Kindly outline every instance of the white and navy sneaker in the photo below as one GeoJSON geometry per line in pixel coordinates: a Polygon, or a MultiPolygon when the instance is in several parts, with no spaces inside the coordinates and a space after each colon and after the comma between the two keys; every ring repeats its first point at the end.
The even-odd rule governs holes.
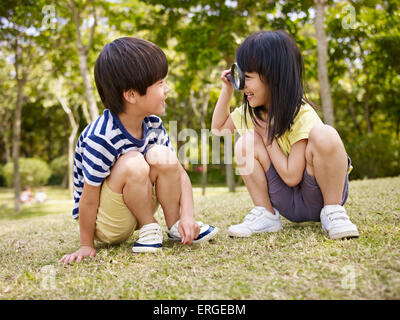
{"type": "Polygon", "coordinates": [[[151,252],[159,252],[162,248],[163,235],[161,226],[157,223],[151,223],[143,226],[139,231],[139,239],[133,244],[132,250],[134,253],[151,252]]]}
{"type": "MultiPolygon", "coordinates": [[[[191,242],[194,244],[204,242],[212,239],[218,232],[219,231],[217,227],[211,226],[207,224],[203,224],[202,222],[197,222],[200,228],[200,231],[198,237],[191,242]]],[[[178,225],[180,221],[179,219],[167,232],[168,236],[168,239],[174,241],[181,241],[181,237],[179,232],[178,229],[178,225]]]]}
{"type": "Polygon", "coordinates": [[[279,212],[274,208],[275,214],[271,213],[266,208],[259,206],[255,206],[246,216],[241,224],[233,225],[229,227],[228,231],[228,235],[232,237],[250,237],[253,233],[276,232],[282,229],[282,225],[279,212]]]}
{"type": "Polygon", "coordinates": [[[328,233],[331,239],[352,238],[358,237],[359,233],[356,225],[351,222],[348,216],[344,207],[340,205],[326,205],[321,211],[320,216],[322,228],[324,231],[328,233]]]}

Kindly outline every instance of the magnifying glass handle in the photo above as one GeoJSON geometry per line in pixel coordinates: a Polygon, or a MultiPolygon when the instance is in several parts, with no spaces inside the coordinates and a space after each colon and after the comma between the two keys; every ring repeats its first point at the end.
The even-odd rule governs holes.
{"type": "Polygon", "coordinates": [[[229,81],[230,82],[232,82],[232,79],[231,74],[227,74],[229,75],[225,75],[225,79],[229,81]]]}

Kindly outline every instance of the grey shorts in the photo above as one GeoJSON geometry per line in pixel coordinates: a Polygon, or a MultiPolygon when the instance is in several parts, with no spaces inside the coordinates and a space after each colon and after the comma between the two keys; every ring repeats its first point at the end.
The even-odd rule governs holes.
{"type": "MultiPolygon", "coordinates": [[[[323,196],[315,178],[309,175],[305,169],[304,171],[303,178],[297,186],[293,187],[288,187],[280,177],[271,162],[271,164],[266,174],[268,185],[270,199],[273,207],[277,209],[283,217],[293,222],[320,221],[320,212],[324,205],[323,196]]],[[[343,205],[347,200],[349,192],[349,179],[347,174],[344,186],[341,205],[343,205]]],[[[351,160],[348,155],[348,170],[351,165],[351,160]]]]}

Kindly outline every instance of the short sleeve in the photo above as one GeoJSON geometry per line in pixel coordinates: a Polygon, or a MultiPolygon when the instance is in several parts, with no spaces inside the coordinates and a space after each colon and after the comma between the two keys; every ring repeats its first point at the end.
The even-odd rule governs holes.
{"type": "Polygon", "coordinates": [[[161,133],[158,138],[159,144],[167,146],[171,151],[175,153],[175,151],[173,147],[169,136],[166,130],[161,123],[160,127],[161,129],[161,133]]]}
{"type": "Polygon", "coordinates": [[[115,162],[117,155],[117,151],[111,143],[108,138],[102,136],[90,135],[85,138],[82,142],[81,146],[82,162],[82,169],[84,178],[87,183],[93,186],[99,186],[103,181],[110,173],[110,169],[115,162]]]}
{"type": "Polygon", "coordinates": [[[246,123],[244,115],[244,106],[242,106],[234,109],[234,110],[230,115],[236,129],[239,133],[241,135],[245,134],[248,130],[254,129],[254,125],[253,124],[249,113],[247,113],[247,125],[246,123]]]}
{"type": "Polygon", "coordinates": [[[308,105],[304,106],[296,117],[292,126],[289,131],[288,139],[291,146],[297,142],[303,139],[308,139],[310,131],[314,126],[320,124],[324,124],[321,120],[318,115],[312,107],[308,105]]]}
{"type": "Polygon", "coordinates": [[[153,116],[150,118],[152,127],[149,129],[148,134],[151,137],[149,141],[149,148],[150,148],[155,145],[163,145],[168,147],[171,151],[175,153],[175,151],[173,147],[169,136],[166,130],[163,125],[161,118],[153,116]]]}

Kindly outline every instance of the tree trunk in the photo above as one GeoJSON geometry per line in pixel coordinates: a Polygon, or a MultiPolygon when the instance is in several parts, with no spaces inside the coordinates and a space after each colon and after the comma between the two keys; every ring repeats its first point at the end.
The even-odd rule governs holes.
{"type": "Polygon", "coordinates": [[[204,196],[206,192],[207,182],[208,156],[208,152],[207,152],[209,136],[207,133],[206,123],[205,119],[209,100],[210,87],[206,86],[199,89],[200,97],[199,101],[203,101],[200,112],[197,108],[197,103],[195,97],[194,99],[194,94],[191,94],[190,103],[193,110],[196,116],[196,117],[200,118],[201,130],[201,156],[202,174],[202,195],[204,196]],[[204,136],[203,131],[205,134],[204,136]]]}
{"type": "Polygon", "coordinates": [[[231,192],[235,192],[235,181],[233,171],[233,164],[227,164],[225,165],[226,177],[226,182],[228,187],[228,191],[231,192]]]}
{"type": "Polygon", "coordinates": [[[95,10],[93,4],[93,14],[94,22],[91,28],[89,43],[84,47],[81,37],[80,29],[81,19],[79,10],[76,6],[75,1],[72,1],[68,4],[71,11],[76,34],[77,38],[77,49],[79,61],[79,67],[80,73],[83,79],[84,88],[86,95],[91,121],[94,121],[99,115],[97,104],[94,96],[94,92],[92,83],[87,63],[87,55],[89,51],[92,44],[94,34],[97,20],[95,10]]]}
{"type": "Polygon", "coordinates": [[[327,64],[328,58],[328,49],[325,31],[324,26],[324,7],[328,0],[315,0],[316,8],[316,16],[315,20],[316,38],[318,43],[317,47],[318,51],[318,76],[320,88],[320,96],[323,110],[324,122],[329,125],[334,126],[335,119],[334,118],[334,113],[332,99],[330,91],[330,85],[329,81],[327,64]]]}
{"type": "Polygon", "coordinates": [[[13,172],[14,194],[14,209],[17,213],[21,211],[20,196],[21,185],[19,171],[19,165],[18,165],[20,145],[21,129],[21,118],[23,98],[23,90],[25,83],[25,79],[17,79],[17,98],[16,107],[14,115],[13,128],[13,146],[12,150],[13,164],[13,172]]]}
{"type": "Polygon", "coordinates": [[[206,118],[207,110],[209,99],[210,88],[208,85],[205,89],[204,95],[202,98],[203,102],[200,119],[202,132],[206,133],[205,135],[201,134],[202,143],[201,144],[201,150],[202,156],[201,156],[203,172],[202,170],[202,195],[204,196],[206,192],[207,182],[208,161],[209,159],[208,155],[209,143],[209,136],[208,131],[206,125],[206,118]]]}
{"type": "Polygon", "coordinates": [[[11,118],[9,112],[5,112],[5,113],[0,115],[3,117],[3,123],[0,124],[0,130],[4,133],[3,138],[3,142],[5,150],[4,157],[5,163],[9,163],[11,160],[11,151],[10,153],[11,148],[10,141],[8,135],[8,134],[10,127],[10,122],[11,118]]]}
{"type": "Polygon", "coordinates": [[[78,44],[79,67],[81,75],[83,79],[84,87],[86,95],[91,121],[92,121],[96,120],[99,115],[99,113],[96,101],[94,96],[94,92],[93,87],[88,69],[87,62],[87,58],[85,52],[80,49],[78,44]]]}
{"type": "Polygon", "coordinates": [[[346,98],[347,104],[346,103],[346,108],[348,111],[352,119],[353,123],[357,130],[360,136],[361,134],[362,136],[362,130],[360,125],[358,121],[357,120],[356,116],[356,112],[355,112],[353,104],[350,102],[348,98],[346,98]]]}
{"type": "Polygon", "coordinates": [[[370,92],[368,88],[368,85],[365,86],[366,91],[364,97],[364,118],[366,122],[367,133],[372,133],[373,129],[372,130],[372,125],[370,119],[370,110],[369,106],[370,92]]]}
{"type": "MultiPolygon", "coordinates": [[[[68,117],[72,130],[69,136],[68,141],[68,186],[70,197],[73,200],[73,171],[74,151],[75,139],[78,129],[78,125],[75,120],[74,116],[71,109],[69,108],[66,99],[60,94],[61,90],[57,90],[57,98],[68,117]]],[[[61,83],[59,83],[59,88],[61,88],[61,83]]]]}
{"type": "Polygon", "coordinates": [[[89,124],[91,121],[91,117],[90,117],[87,105],[87,103],[88,102],[84,101],[83,100],[81,108],[82,107],[83,114],[87,124],[89,124]]]}

